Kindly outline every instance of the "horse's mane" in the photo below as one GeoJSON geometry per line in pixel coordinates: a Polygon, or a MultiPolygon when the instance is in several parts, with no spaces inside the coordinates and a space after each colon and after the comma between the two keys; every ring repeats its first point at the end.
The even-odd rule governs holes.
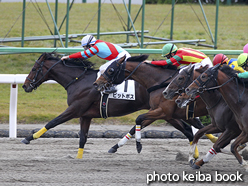
{"type": "Polygon", "coordinates": [[[177,67],[177,66],[169,64],[168,64],[164,66],[159,66],[152,64],[149,63],[148,65],[152,65],[151,66],[160,68],[165,69],[174,70],[178,70],[177,67]]]}
{"type": "MultiPolygon", "coordinates": [[[[140,55],[138,56],[133,56],[127,59],[126,61],[129,62],[142,62],[146,60],[149,56],[150,55],[140,55]]],[[[149,64],[147,65],[150,65],[154,67],[158,67],[166,69],[175,70],[177,70],[177,67],[173,65],[158,66],[157,65],[149,64]]]]}
{"type": "Polygon", "coordinates": [[[138,62],[142,62],[148,58],[150,56],[148,55],[141,55],[137,56],[133,56],[126,59],[128,60],[125,60],[130,62],[131,61],[138,62]]]}
{"type": "MultiPolygon", "coordinates": [[[[76,59],[72,59],[64,60],[64,63],[63,64],[67,66],[71,66],[84,67],[88,69],[92,69],[93,71],[94,67],[94,64],[91,62],[85,59],[82,59],[78,58],[76,59]]],[[[59,61],[61,59],[61,55],[53,52],[51,53],[44,53],[40,56],[38,60],[42,57],[44,57],[44,59],[49,60],[54,60],[59,61]]]]}
{"type": "MultiPolygon", "coordinates": [[[[231,77],[236,77],[236,73],[240,73],[240,72],[233,69],[227,65],[223,65],[220,69],[222,72],[231,77]]],[[[247,86],[248,82],[248,78],[238,78],[238,82],[242,84],[245,83],[247,86]]]]}

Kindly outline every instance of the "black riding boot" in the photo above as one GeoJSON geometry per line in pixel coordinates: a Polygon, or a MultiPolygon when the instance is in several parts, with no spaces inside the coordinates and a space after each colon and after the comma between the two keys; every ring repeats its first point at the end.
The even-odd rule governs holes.
{"type": "Polygon", "coordinates": [[[114,85],[111,86],[106,88],[103,92],[106,94],[114,93],[118,91],[117,90],[114,85]]]}

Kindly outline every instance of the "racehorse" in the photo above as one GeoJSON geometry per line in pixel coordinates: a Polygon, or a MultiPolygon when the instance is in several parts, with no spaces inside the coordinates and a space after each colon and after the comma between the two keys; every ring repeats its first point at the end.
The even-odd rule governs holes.
{"type": "MultiPolygon", "coordinates": [[[[187,116],[186,113],[186,109],[181,109],[176,106],[175,102],[164,99],[162,93],[162,89],[174,76],[178,74],[177,68],[175,66],[169,65],[166,69],[154,66],[144,63],[130,59],[125,62],[123,58],[113,62],[99,78],[95,81],[94,85],[97,90],[100,91],[110,84],[114,82],[118,79],[121,83],[121,81],[118,74],[125,74],[122,77],[122,82],[126,79],[133,79],[138,82],[146,88],[150,94],[150,104],[151,108],[148,113],[143,114],[139,116],[136,120],[136,135],[137,149],[140,144],[140,126],[142,126],[143,122],[147,120],[151,120],[164,119],[170,123],[172,123],[169,121],[175,118],[186,120],[187,116]]],[[[204,103],[199,99],[196,103],[195,117],[200,116],[207,115],[207,111],[204,103]]],[[[198,129],[203,128],[203,125],[195,125],[195,123],[191,123],[192,119],[186,121],[198,129]]],[[[215,141],[217,139],[212,135],[207,135],[211,140],[215,141]]]]}
{"type": "Polygon", "coordinates": [[[231,146],[231,151],[234,155],[238,161],[246,170],[248,173],[248,166],[247,162],[243,160],[243,159],[238,152],[238,145],[245,144],[248,140],[248,117],[247,112],[248,106],[247,101],[248,103],[248,88],[247,90],[248,80],[246,79],[239,79],[236,74],[237,72],[225,64],[222,68],[219,64],[214,67],[208,69],[204,72],[185,89],[185,93],[192,97],[193,97],[199,92],[203,93],[203,92],[217,89],[221,94],[223,98],[233,113],[241,131],[240,135],[234,141],[231,146]]]}
{"type": "MultiPolygon", "coordinates": [[[[29,144],[31,140],[37,139],[48,130],[58,125],[75,118],[80,118],[80,136],[78,152],[76,158],[81,159],[83,156],[84,147],[87,140],[89,128],[92,118],[101,118],[100,109],[101,95],[93,86],[93,82],[96,80],[98,71],[93,69],[93,64],[86,60],[81,60],[77,61],[73,60],[62,61],[51,53],[43,53],[38,59],[24,82],[23,89],[27,92],[31,92],[39,87],[44,82],[48,80],[54,80],[64,87],[67,92],[67,98],[68,108],[57,117],[49,122],[40,130],[32,135],[22,140],[22,143],[29,144]]],[[[136,101],[131,100],[109,99],[108,102],[108,117],[122,116],[143,109],[149,109],[149,95],[144,87],[139,84],[140,83],[135,82],[136,101]]],[[[170,121],[174,125],[189,138],[193,141],[193,136],[192,129],[180,120],[175,119],[170,121]]],[[[117,151],[117,148],[125,143],[127,138],[125,136],[120,143],[111,148],[112,153],[113,152],[117,151]]],[[[128,134],[130,136],[135,133],[135,125],[128,134]]],[[[147,126],[155,120],[147,120],[144,126],[147,126]]]]}
{"type": "MultiPolygon", "coordinates": [[[[195,134],[192,146],[193,147],[190,151],[189,161],[191,166],[195,169],[199,169],[205,162],[209,162],[211,158],[220,152],[231,154],[222,148],[226,147],[230,143],[232,139],[236,138],[241,132],[233,114],[231,110],[226,103],[218,91],[214,90],[215,91],[206,91],[200,94],[201,99],[205,102],[208,111],[211,118],[211,124],[201,129],[195,134]],[[210,151],[215,153],[211,154],[207,154],[204,158],[197,162],[196,163],[193,157],[194,147],[197,143],[201,136],[205,133],[217,133],[222,132],[221,136],[217,140],[210,151]]],[[[185,107],[189,101],[184,101],[187,103],[183,103],[182,99],[183,100],[189,100],[190,97],[186,95],[185,99],[184,89],[189,86],[188,85],[192,83],[192,81],[201,75],[204,71],[208,69],[208,66],[198,69],[194,69],[194,67],[190,65],[182,70],[170,83],[163,92],[164,97],[167,99],[172,99],[176,94],[180,94],[176,102],[180,107],[185,107]]],[[[239,150],[240,150],[246,146],[240,146],[239,150]]]]}

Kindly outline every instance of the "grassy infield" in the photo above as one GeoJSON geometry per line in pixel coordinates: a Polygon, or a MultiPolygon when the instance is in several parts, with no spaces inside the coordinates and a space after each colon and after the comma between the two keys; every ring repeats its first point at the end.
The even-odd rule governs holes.
{"type": "MultiPolygon", "coordinates": [[[[66,92],[60,85],[44,85],[39,87],[38,90],[28,94],[23,91],[20,83],[18,98],[18,123],[37,123],[49,121],[65,110],[67,108],[66,99],[66,92]]],[[[247,6],[224,6],[222,5],[219,10],[218,43],[218,49],[236,49],[241,50],[248,41],[247,32],[248,28],[247,19],[248,15],[247,10],[247,6]]],[[[175,9],[174,28],[174,39],[180,40],[195,39],[206,39],[206,44],[212,44],[210,38],[198,20],[194,13],[195,11],[207,29],[199,5],[193,5],[194,11],[187,5],[176,5],[175,9]]],[[[146,5],[145,10],[145,30],[149,30],[149,35],[159,37],[169,38],[170,34],[170,5],[146,5]],[[164,19],[165,20],[161,27],[156,31],[159,26],[164,19]]],[[[97,16],[93,18],[97,10],[97,4],[75,4],[70,13],[69,33],[74,34],[96,32],[97,26],[97,16]],[[91,19],[93,19],[89,26],[85,29],[91,19]]],[[[22,3],[0,3],[1,22],[0,37],[1,39],[9,32],[8,37],[21,37],[21,17],[17,20],[22,11],[22,3]]],[[[0,74],[28,74],[40,54],[17,54],[13,55],[1,55],[0,70],[0,74]]],[[[32,4],[27,2],[25,36],[29,36],[50,35],[49,31],[45,24],[32,4]]],[[[122,25],[118,18],[111,4],[103,4],[101,12],[102,16],[101,23],[101,32],[119,31],[123,31],[122,25]]],[[[0,84],[1,95],[0,98],[0,123],[8,123],[10,84],[0,84]]],[[[215,20],[215,6],[208,5],[203,7],[206,14],[214,36],[215,20]]],[[[115,119],[108,119],[107,122],[123,122],[133,124],[137,115],[145,111],[142,111],[115,119]]],[[[53,41],[32,41],[30,42],[25,42],[25,47],[53,47],[53,41]]],[[[38,3],[51,30],[54,31],[52,19],[49,13],[46,3],[38,3]]],[[[116,43],[125,43],[125,36],[120,35],[114,36],[104,36],[100,39],[116,43]]],[[[60,24],[66,12],[66,4],[59,4],[59,16],[58,21],[60,24]]],[[[116,7],[125,21],[127,20],[124,4],[115,4],[116,7]]],[[[96,68],[105,62],[94,56],[91,60],[96,64],[96,68]]],[[[140,7],[139,5],[132,5],[132,17],[135,17],[140,7]]],[[[135,23],[135,30],[141,30],[141,15],[135,23]]],[[[198,49],[209,49],[190,45],[177,44],[178,47],[190,47],[198,49]]],[[[161,59],[160,55],[150,55],[149,59],[161,59]]],[[[10,43],[6,44],[2,43],[2,45],[20,46],[20,43],[10,43]]],[[[147,46],[147,48],[162,48],[163,45],[147,46]]],[[[94,119],[93,122],[100,123],[106,122],[102,119],[94,119]]],[[[65,23],[60,32],[60,34],[65,34],[65,23]]],[[[70,123],[76,123],[79,121],[75,119],[70,121],[70,123]]],[[[132,36],[129,42],[136,42],[132,36]]],[[[54,10],[54,4],[50,3],[51,9],[54,10]]],[[[69,47],[75,45],[74,43],[69,43],[69,47]]],[[[148,42],[154,40],[144,40],[148,42]]],[[[230,57],[238,57],[236,56],[227,56],[230,57]]]]}

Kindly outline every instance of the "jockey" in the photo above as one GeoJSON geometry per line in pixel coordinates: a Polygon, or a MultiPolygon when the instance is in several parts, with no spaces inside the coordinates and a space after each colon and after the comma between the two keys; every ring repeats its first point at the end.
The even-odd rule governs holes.
{"type": "MultiPolygon", "coordinates": [[[[240,54],[237,61],[238,65],[244,68],[248,67],[247,66],[248,59],[248,55],[247,53],[244,53],[240,54]]],[[[239,73],[236,75],[240,78],[248,78],[248,71],[245,72],[241,73],[239,73]]]]}
{"type": "Polygon", "coordinates": [[[241,73],[246,71],[240,66],[239,66],[236,58],[232,58],[229,60],[226,55],[219,53],[221,54],[218,54],[214,57],[213,62],[214,67],[215,65],[219,64],[223,65],[224,64],[228,65],[235,70],[241,72],[241,73]]]}
{"type": "MultiPolygon", "coordinates": [[[[82,38],[81,44],[84,49],[84,51],[75,53],[67,56],[62,57],[61,60],[67,59],[78,58],[88,59],[95,55],[102,59],[108,60],[108,62],[107,62],[99,68],[101,74],[103,74],[106,69],[113,61],[122,57],[126,54],[126,59],[132,56],[125,50],[119,46],[118,45],[100,40],[96,40],[95,36],[90,35],[86,35],[86,36],[82,38]]],[[[115,87],[115,86],[112,85],[103,92],[108,94],[116,92],[117,91],[115,87]]]]}
{"type": "Polygon", "coordinates": [[[183,64],[187,65],[192,64],[196,69],[204,66],[209,65],[209,67],[212,67],[213,65],[210,59],[203,53],[197,50],[196,50],[189,48],[180,48],[178,49],[176,45],[169,43],[170,44],[165,44],[163,48],[162,49],[162,56],[167,58],[167,60],[153,61],[145,61],[145,63],[150,63],[154,65],[160,66],[164,66],[170,64],[177,66],[177,67],[183,64]]]}

